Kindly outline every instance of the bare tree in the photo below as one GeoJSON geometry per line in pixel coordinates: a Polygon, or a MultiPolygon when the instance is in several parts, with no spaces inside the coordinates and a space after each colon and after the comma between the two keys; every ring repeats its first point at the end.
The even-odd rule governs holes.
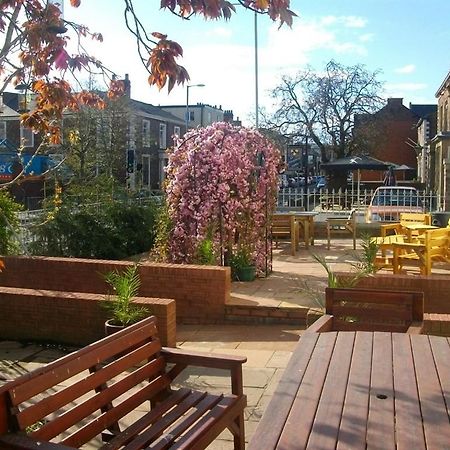
{"type": "Polygon", "coordinates": [[[278,108],[271,118],[267,122],[268,127],[278,129],[281,133],[294,139],[303,136],[308,135],[320,149],[323,162],[329,161],[331,157],[338,158],[362,151],[368,152],[367,140],[354,138],[353,131],[355,118],[361,115],[373,113],[382,106],[383,101],[379,94],[382,88],[382,83],[377,80],[378,71],[368,72],[363,65],[345,66],[333,61],[329,61],[323,72],[315,72],[311,67],[299,73],[294,77],[283,77],[282,82],[273,90],[272,95],[278,102],[278,108]]]}

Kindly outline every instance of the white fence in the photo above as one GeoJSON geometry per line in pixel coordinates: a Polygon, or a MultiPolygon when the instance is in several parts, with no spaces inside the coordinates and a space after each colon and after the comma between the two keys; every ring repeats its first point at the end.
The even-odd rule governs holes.
{"type": "MultiPolygon", "coordinates": [[[[313,188],[306,190],[302,188],[283,188],[279,190],[277,206],[278,210],[301,210],[322,212],[333,211],[349,211],[354,208],[363,213],[370,203],[375,190],[362,190],[358,193],[353,190],[336,191],[323,189],[319,190],[313,188]]],[[[419,197],[426,212],[435,211],[439,211],[442,203],[440,198],[434,193],[419,191],[419,197]]]]}

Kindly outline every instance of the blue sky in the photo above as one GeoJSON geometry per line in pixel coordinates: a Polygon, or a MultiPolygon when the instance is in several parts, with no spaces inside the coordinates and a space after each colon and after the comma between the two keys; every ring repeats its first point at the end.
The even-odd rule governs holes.
{"type": "MultiPolygon", "coordinates": [[[[283,74],[293,75],[309,64],[318,70],[322,69],[327,61],[333,59],[346,65],[363,64],[371,71],[380,70],[379,80],[385,82],[385,97],[403,97],[406,107],[411,103],[436,103],[435,93],[450,69],[450,0],[310,0],[292,0],[291,7],[298,15],[291,30],[285,26],[280,30],[266,16],[258,17],[259,63],[259,90],[260,104],[270,111],[274,105],[269,93],[278,83],[283,74]]],[[[233,110],[235,115],[240,117],[246,125],[252,125],[255,106],[254,67],[254,18],[252,13],[242,10],[229,21],[205,21],[199,18],[183,21],[167,12],[159,10],[159,0],[135,0],[135,5],[149,31],[164,32],[183,46],[185,54],[182,63],[189,71],[191,78],[190,84],[204,83],[206,87],[189,89],[191,103],[201,102],[233,110]]],[[[120,75],[129,73],[132,84],[132,97],[155,104],[186,104],[186,87],[176,87],[169,96],[146,84],[147,75],[139,62],[133,39],[127,31],[123,22],[123,2],[118,0],[83,0],[78,10],[65,6],[66,19],[80,21],[91,29],[104,34],[104,43],[93,45],[92,51],[120,75]]]]}

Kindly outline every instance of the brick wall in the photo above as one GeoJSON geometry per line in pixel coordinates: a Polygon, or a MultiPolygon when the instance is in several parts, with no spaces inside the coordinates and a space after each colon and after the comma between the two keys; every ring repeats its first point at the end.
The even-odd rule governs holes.
{"type": "MultiPolygon", "coordinates": [[[[104,337],[104,323],[107,318],[107,313],[100,303],[104,298],[104,294],[80,293],[5,287],[0,287],[0,339],[29,340],[52,342],[75,345],[86,345],[104,337]]],[[[145,308],[158,319],[158,331],[162,344],[166,346],[176,346],[176,314],[175,301],[171,299],[139,297],[134,300],[136,304],[145,308]]]]}
{"type": "MultiPolygon", "coordinates": [[[[230,268],[226,267],[146,263],[139,266],[141,284],[139,295],[145,297],[171,298],[176,301],[177,322],[184,323],[211,323],[223,321],[224,316],[224,307],[230,296],[231,288],[230,268]]],[[[120,270],[134,263],[122,261],[111,261],[68,258],[34,257],[1,257],[6,267],[0,274],[0,286],[14,287],[85,293],[99,293],[104,294],[108,292],[108,287],[101,275],[115,269],[120,270]]]]}
{"type": "MultiPolygon", "coordinates": [[[[420,276],[384,274],[376,274],[373,276],[365,277],[360,279],[358,283],[358,287],[377,288],[400,290],[419,291],[424,292],[424,312],[429,313],[446,314],[450,313],[450,276],[433,274],[429,276],[420,276]]],[[[339,277],[345,277],[347,274],[338,274],[339,277]]]]}

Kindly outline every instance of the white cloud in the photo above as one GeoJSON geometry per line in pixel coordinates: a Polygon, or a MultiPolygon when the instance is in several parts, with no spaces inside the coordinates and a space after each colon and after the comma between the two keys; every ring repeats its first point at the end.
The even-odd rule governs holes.
{"type": "Polygon", "coordinates": [[[325,26],[338,25],[342,25],[347,28],[364,28],[367,23],[367,19],[362,17],[352,16],[334,16],[328,15],[330,16],[325,16],[320,19],[321,25],[325,26]]]}
{"type": "Polygon", "coordinates": [[[359,36],[359,41],[364,43],[372,41],[375,35],[372,33],[366,33],[359,36]]]}
{"type": "Polygon", "coordinates": [[[363,28],[366,26],[367,22],[368,21],[364,18],[355,16],[343,16],[342,18],[341,16],[341,21],[344,25],[345,26],[349,28],[363,28]]]}
{"type": "Polygon", "coordinates": [[[210,37],[211,36],[222,38],[229,38],[233,35],[231,27],[216,27],[211,31],[207,33],[210,37]]]}
{"type": "Polygon", "coordinates": [[[388,83],[385,85],[385,89],[387,96],[394,97],[403,97],[405,94],[405,92],[411,93],[415,93],[418,91],[422,91],[428,88],[428,85],[425,83],[418,83],[410,82],[408,83],[388,83]]]}
{"type": "Polygon", "coordinates": [[[395,72],[401,74],[409,74],[414,72],[416,68],[417,67],[413,64],[409,64],[402,67],[395,69],[395,72]]]}

